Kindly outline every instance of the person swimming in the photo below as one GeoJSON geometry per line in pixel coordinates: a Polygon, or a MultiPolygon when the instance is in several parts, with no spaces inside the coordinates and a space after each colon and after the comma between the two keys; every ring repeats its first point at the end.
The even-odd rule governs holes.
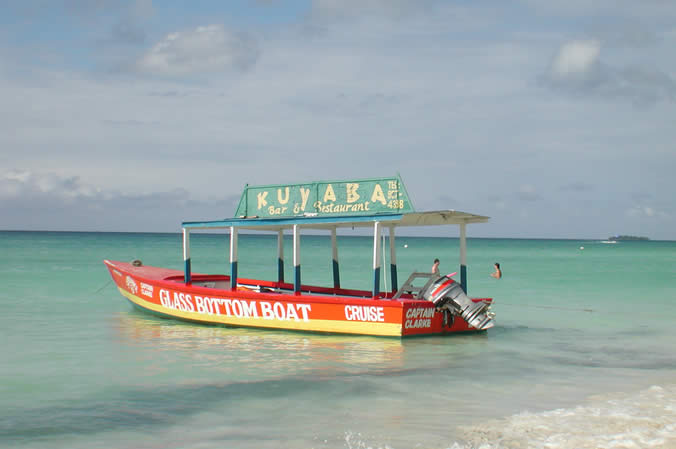
{"type": "Polygon", "coordinates": [[[500,268],[500,264],[496,262],[494,265],[495,269],[495,271],[490,275],[493,277],[497,279],[499,279],[502,277],[502,273],[500,268]]]}

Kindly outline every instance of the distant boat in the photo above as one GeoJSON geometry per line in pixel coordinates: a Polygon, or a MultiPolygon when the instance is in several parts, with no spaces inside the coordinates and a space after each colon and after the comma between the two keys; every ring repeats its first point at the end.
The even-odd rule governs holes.
{"type": "Polygon", "coordinates": [[[615,235],[617,236],[612,236],[610,237],[605,241],[602,243],[610,242],[615,243],[619,241],[644,241],[651,240],[647,237],[642,236],[624,235],[615,235]]]}

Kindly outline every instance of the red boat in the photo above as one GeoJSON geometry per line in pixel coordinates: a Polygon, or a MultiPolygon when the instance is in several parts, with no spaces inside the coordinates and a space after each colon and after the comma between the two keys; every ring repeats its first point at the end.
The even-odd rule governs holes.
{"type": "Polygon", "coordinates": [[[121,293],[136,307],[160,316],[200,323],[230,326],[281,329],[310,332],[391,336],[398,337],[484,331],[494,326],[491,298],[469,298],[466,294],[467,279],[466,260],[466,224],[487,222],[488,217],[450,210],[416,213],[399,176],[390,178],[245,187],[234,219],[182,223],[185,271],[145,266],[139,260],[131,263],[104,260],[121,293]],[[459,225],[460,229],[460,283],[450,276],[441,276],[430,273],[412,273],[399,288],[396,261],[395,230],[401,226],[459,225]],[[341,289],[336,231],[344,227],[373,228],[373,284],[370,290],[341,289]],[[239,230],[277,233],[278,280],[247,279],[238,277],[237,247],[239,230]],[[302,229],[323,230],[331,234],[333,261],[333,287],[301,284],[300,238],[302,229]],[[230,274],[195,274],[191,272],[190,232],[199,229],[229,229],[230,247],[230,274]],[[383,229],[389,229],[390,257],[390,291],[380,291],[382,242],[383,229]],[[285,282],[283,244],[285,231],[293,235],[294,282],[285,282]]]}

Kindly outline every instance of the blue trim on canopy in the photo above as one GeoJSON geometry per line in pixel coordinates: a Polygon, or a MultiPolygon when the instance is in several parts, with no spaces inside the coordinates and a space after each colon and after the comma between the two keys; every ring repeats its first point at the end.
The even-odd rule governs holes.
{"type": "Polygon", "coordinates": [[[404,214],[376,214],[378,215],[362,216],[336,217],[306,217],[275,219],[261,218],[235,218],[213,221],[185,222],[181,223],[183,228],[209,228],[232,227],[269,227],[299,225],[322,225],[360,223],[388,220],[400,220],[404,214]]]}

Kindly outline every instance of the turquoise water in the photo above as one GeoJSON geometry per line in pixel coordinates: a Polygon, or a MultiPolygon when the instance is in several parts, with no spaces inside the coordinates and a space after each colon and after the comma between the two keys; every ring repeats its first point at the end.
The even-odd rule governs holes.
{"type": "MultiPolygon", "coordinates": [[[[468,241],[469,294],[495,298],[496,327],[484,334],[410,339],[332,336],[201,326],[159,319],[136,312],[111,284],[102,260],[143,260],[144,264],[182,268],[181,236],[176,234],[0,232],[0,343],[0,447],[5,448],[437,448],[525,448],[676,447],[676,242],[623,242],[605,245],[599,241],[474,239],[468,241]],[[489,277],[495,261],[502,263],[503,280],[489,277]]],[[[440,257],[442,272],[458,271],[457,239],[397,237],[400,283],[414,270],[428,270],[434,257],[440,257]]],[[[341,278],[345,287],[370,289],[371,237],[339,237],[341,278]]],[[[276,277],[276,237],[258,235],[239,238],[241,277],[276,277]]],[[[304,283],[331,284],[329,237],[303,236],[301,251],[304,283]]],[[[228,236],[204,234],[192,236],[194,272],[228,272],[228,236]]],[[[287,244],[287,277],[292,280],[290,248],[287,244]]]]}

